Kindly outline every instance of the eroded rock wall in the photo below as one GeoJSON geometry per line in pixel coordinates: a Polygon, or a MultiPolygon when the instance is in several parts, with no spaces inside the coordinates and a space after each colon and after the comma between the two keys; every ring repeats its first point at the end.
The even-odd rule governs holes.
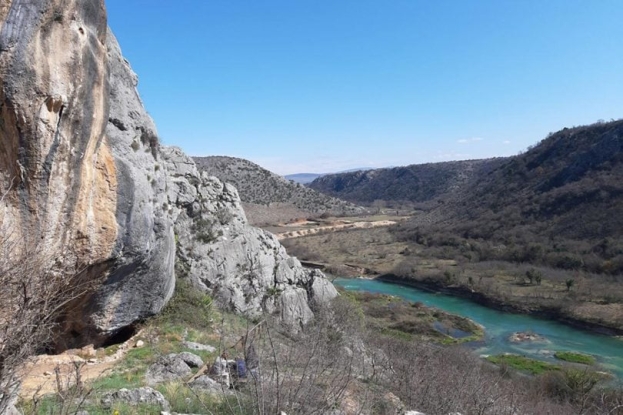
{"type": "Polygon", "coordinates": [[[290,257],[274,235],[248,224],[236,189],[231,184],[226,184],[204,172],[199,172],[192,159],[176,148],[162,148],[162,155],[169,175],[168,194],[171,212],[175,219],[178,261],[177,266],[179,277],[188,278],[199,288],[212,294],[221,307],[255,318],[265,312],[278,314],[285,325],[295,330],[313,318],[312,305],[324,303],[338,295],[335,289],[320,271],[304,269],[296,258],[290,257]]]}
{"type": "Polygon", "coordinates": [[[105,4],[100,0],[65,1],[55,0],[39,1],[13,0],[0,8],[0,143],[0,228],[4,237],[17,241],[15,250],[26,250],[41,256],[49,268],[68,275],[79,273],[88,281],[97,281],[97,291],[72,303],[72,309],[64,323],[66,346],[87,341],[98,342],[138,320],[158,312],[173,292],[174,241],[171,217],[163,212],[165,177],[158,169],[157,133],[136,92],[136,76],[122,57],[115,39],[107,30],[105,4]]]}
{"type": "Polygon", "coordinates": [[[161,310],[174,291],[176,254],[180,276],[190,278],[197,287],[211,292],[223,307],[251,316],[266,312],[280,314],[286,324],[295,328],[314,317],[309,305],[335,297],[336,291],[320,272],[304,270],[296,259],[289,257],[273,235],[248,225],[236,189],[198,171],[193,161],[176,148],[160,148],[155,125],[144,108],[136,89],[138,80],[106,25],[104,0],[13,0],[0,4],[0,230],[4,238],[19,242],[16,249],[32,251],[41,256],[50,270],[67,275],[80,274],[85,280],[97,283],[95,290],[73,301],[63,323],[62,348],[87,343],[101,344],[125,328],[161,310]]]}

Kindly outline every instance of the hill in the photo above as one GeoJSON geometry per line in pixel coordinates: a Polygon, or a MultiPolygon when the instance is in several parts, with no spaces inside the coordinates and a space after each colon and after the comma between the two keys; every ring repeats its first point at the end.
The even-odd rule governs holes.
{"type": "Polygon", "coordinates": [[[503,162],[503,159],[490,159],[486,160],[475,160],[434,163],[342,173],[322,176],[309,184],[310,188],[326,194],[356,203],[365,204],[370,204],[377,200],[403,202],[426,202],[451,193],[466,186],[503,162]]]}
{"type": "Polygon", "coordinates": [[[265,223],[329,213],[335,215],[354,214],[361,213],[364,209],[349,202],[325,195],[302,185],[288,180],[269,171],[256,164],[244,159],[222,156],[213,156],[209,157],[194,157],[195,162],[200,170],[234,185],[238,190],[241,199],[245,205],[245,211],[252,223],[265,223]]]}
{"type": "Polygon", "coordinates": [[[453,198],[445,197],[440,205],[428,213],[416,217],[399,232],[408,239],[422,239],[425,235],[434,235],[440,245],[452,239],[457,246],[465,243],[478,251],[479,258],[500,259],[541,264],[558,268],[612,274],[623,273],[623,119],[619,121],[564,129],[547,137],[524,153],[510,158],[462,189],[453,198]]]}

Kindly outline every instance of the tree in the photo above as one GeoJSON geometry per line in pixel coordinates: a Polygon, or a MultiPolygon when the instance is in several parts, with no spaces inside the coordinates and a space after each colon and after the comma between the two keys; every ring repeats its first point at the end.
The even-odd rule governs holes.
{"type": "Polygon", "coordinates": [[[532,286],[533,282],[536,282],[539,286],[541,283],[542,279],[542,275],[540,271],[533,269],[529,269],[531,270],[526,271],[526,277],[528,278],[529,282],[532,286]]]}
{"type": "Polygon", "coordinates": [[[565,282],[567,289],[567,291],[571,291],[570,290],[576,281],[573,279],[567,279],[565,282]]]}

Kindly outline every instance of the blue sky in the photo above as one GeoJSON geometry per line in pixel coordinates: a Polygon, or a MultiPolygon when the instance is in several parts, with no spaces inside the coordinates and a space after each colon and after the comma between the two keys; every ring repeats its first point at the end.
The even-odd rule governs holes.
{"type": "Polygon", "coordinates": [[[163,144],[179,146],[192,155],[227,155],[247,158],[279,174],[338,171],[358,167],[377,167],[516,154],[560,128],[623,117],[623,0],[455,0],[282,0],[177,0],[107,0],[109,23],[119,40],[124,54],[139,76],[139,90],[146,107],[156,122],[163,144]]]}

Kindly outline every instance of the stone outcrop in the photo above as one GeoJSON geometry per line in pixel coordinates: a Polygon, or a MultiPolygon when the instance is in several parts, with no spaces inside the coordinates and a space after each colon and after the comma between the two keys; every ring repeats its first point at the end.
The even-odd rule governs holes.
{"type": "Polygon", "coordinates": [[[175,221],[178,261],[178,276],[188,278],[198,287],[212,294],[221,307],[253,317],[257,316],[264,312],[279,313],[283,322],[291,328],[296,329],[314,317],[310,306],[314,303],[322,303],[338,295],[335,289],[320,271],[304,269],[297,259],[289,256],[273,234],[248,225],[236,188],[198,171],[192,159],[176,148],[162,148],[161,153],[169,179],[168,188],[169,207],[175,221]]]}
{"type": "Polygon", "coordinates": [[[105,408],[111,408],[117,403],[124,403],[131,406],[136,406],[144,404],[157,406],[166,411],[170,410],[170,404],[161,393],[149,387],[143,387],[129,390],[124,388],[117,391],[105,394],[101,400],[102,406],[105,408]]]}
{"type": "Polygon", "coordinates": [[[66,338],[68,345],[111,335],[136,321],[159,311],[173,292],[174,243],[172,220],[161,211],[166,177],[157,171],[158,143],[155,127],[143,108],[135,89],[137,78],[123,59],[114,38],[107,29],[105,8],[102,0],[78,1],[32,1],[14,0],[1,9],[0,48],[0,186],[5,196],[0,206],[0,225],[3,233],[25,243],[20,249],[34,250],[58,273],[82,275],[82,281],[98,281],[98,290],[91,296],[81,298],[73,304],[71,318],[65,322],[66,333],[72,333],[76,339],[66,338]]]}
{"type": "Polygon", "coordinates": [[[191,368],[182,357],[176,354],[171,354],[161,357],[152,365],[148,369],[145,375],[145,380],[148,385],[154,385],[162,382],[179,380],[188,377],[192,374],[191,368]]]}
{"type": "Polygon", "coordinates": [[[253,316],[265,311],[277,313],[293,328],[313,317],[310,302],[327,300],[337,294],[320,272],[304,270],[296,259],[290,257],[272,235],[248,225],[235,188],[198,172],[193,161],[177,149],[160,148],[155,125],[146,112],[136,90],[138,80],[106,25],[106,13],[103,0],[45,0],[39,1],[13,0],[0,4],[0,230],[5,237],[16,242],[16,249],[36,252],[51,270],[60,275],[80,275],[81,281],[96,282],[96,290],[75,300],[64,322],[63,348],[89,342],[100,344],[140,320],[159,312],[174,292],[176,252],[179,270],[199,288],[210,291],[223,307],[253,316]]]}

